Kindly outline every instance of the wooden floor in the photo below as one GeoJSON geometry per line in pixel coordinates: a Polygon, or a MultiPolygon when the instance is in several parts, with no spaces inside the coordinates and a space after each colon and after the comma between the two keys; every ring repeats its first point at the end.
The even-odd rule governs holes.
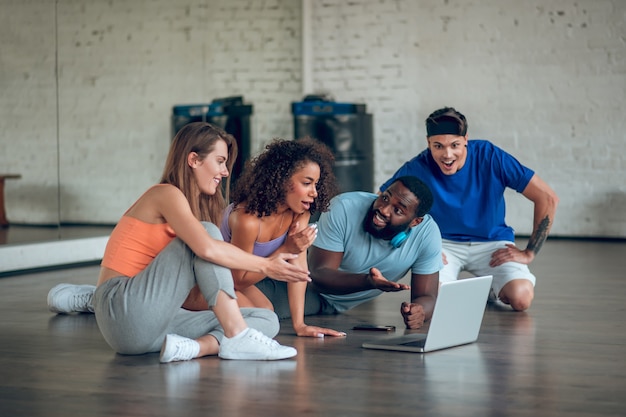
{"type": "Polygon", "coordinates": [[[225,361],[214,357],[161,366],[157,354],[126,356],[115,355],[102,338],[92,315],[53,315],[46,310],[46,291],[59,282],[94,283],[97,266],[72,268],[0,278],[0,416],[128,416],[390,416],[626,416],[626,243],[549,239],[532,268],[539,280],[534,304],[527,313],[516,313],[488,305],[478,343],[426,354],[375,351],[360,348],[362,341],[383,335],[351,331],[352,326],[359,323],[394,324],[402,333],[402,321],[397,312],[405,294],[387,294],[344,315],[309,318],[308,322],[348,331],[346,339],[295,338],[289,322],[284,322],[278,341],[298,347],[299,355],[293,360],[270,362],[225,361]]]}

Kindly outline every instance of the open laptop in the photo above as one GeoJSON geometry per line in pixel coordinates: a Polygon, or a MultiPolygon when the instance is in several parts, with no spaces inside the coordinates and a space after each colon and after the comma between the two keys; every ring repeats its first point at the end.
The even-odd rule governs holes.
{"type": "Polygon", "coordinates": [[[467,278],[441,284],[427,334],[421,333],[411,333],[399,336],[369,341],[362,343],[362,348],[389,350],[424,353],[432,351],[475,342],[478,337],[493,276],[488,276],[467,278]]]}

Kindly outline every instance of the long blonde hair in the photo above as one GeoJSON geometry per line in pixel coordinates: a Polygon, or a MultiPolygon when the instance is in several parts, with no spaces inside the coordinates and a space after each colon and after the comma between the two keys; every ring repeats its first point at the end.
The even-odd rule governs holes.
{"type": "Polygon", "coordinates": [[[181,190],[187,199],[193,214],[198,220],[211,222],[217,224],[221,221],[222,213],[229,198],[230,176],[224,181],[222,189],[217,189],[214,195],[202,194],[193,175],[192,169],[187,162],[187,156],[193,152],[197,153],[200,160],[204,160],[209,153],[213,151],[217,142],[221,140],[226,143],[228,150],[227,168],[230,173],[238,153],[237,144],[235,138],[217,126],[204,122],[195,122],[183,126],[173,139],[166,161],[161,180],[161,184],[172,184],[181,190]]]}

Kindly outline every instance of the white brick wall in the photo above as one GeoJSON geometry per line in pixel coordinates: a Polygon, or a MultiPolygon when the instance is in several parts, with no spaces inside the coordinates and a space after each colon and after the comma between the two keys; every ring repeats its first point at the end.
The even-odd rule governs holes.
{"type": "MultiPolygon", "coordinates": [[[[626,173],[624,101],[626,97],[626,1],[531,1],[497,0],[476,2],[456,1],[356,1],[326,0],[314,7],[314,39],[315,86],[330,90],[339,98],[365,102],[374,115],[376,146],[376,179],[379,184],[390,176],[405,160],[425,147],[423,119],[433,110],[444,105],[453,105],[468,117],[471,137],[489,139],[515,155],[554,187],[562,199],[552,234],[584,236],[626,236],[626,186],[623,179],[626,173]]],[[[519,233],[530,233],[533,207],[522,197],[510,192],[507,196],[509,222],[519,233]]]]}
{"type": "MultiPolygon", "coordinates": [[[[12,221],[30,223],[76,222],[113,223],[141,192],[159,178],[169,141],[172,105],[209,101],[213,98],[240,94],[253,105],[253,153],[272,137],[292,137],[291,101],[301,100],[301,4],[299,0],[140,0],[116,1],[58,0],[56,33],[54,0],[0,0],[0,171],[22,173],[23,179],[6,183],[7,207],[12,221]],[[55,63],[58,51],[58,124],[55,63]]],[[[519,158],[555,188],[561,198],[553,235],[626,237],[625,137],[626,65],[626,3],[622,0],[571,0],[542,1],[486,0],[479,2],[444,0],[312,0],[313,82],[316,91],[331,91],[339,102],[364,102],[374,116],[376,184],[385,180],[401,163],[425,147],[423,120],[433,110],[444,105],[453,105],[469,117],[470,136],[490,139],[519,158]]],[[[523,197],[509,193],[508,221],[521,233],[530,232],[532,208],[523,197]]]]}

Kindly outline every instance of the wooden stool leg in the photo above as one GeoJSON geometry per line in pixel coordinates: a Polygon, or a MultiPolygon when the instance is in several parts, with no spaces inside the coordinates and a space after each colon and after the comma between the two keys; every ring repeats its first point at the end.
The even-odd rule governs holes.
{"type": "Polygon", "coordinates": [[[4,177],[0,177],[0,227],[4,228],[8,227],[9,223],[6,217],[6,214],[4,200],[4,191],[5,179],[4,177]]]}

